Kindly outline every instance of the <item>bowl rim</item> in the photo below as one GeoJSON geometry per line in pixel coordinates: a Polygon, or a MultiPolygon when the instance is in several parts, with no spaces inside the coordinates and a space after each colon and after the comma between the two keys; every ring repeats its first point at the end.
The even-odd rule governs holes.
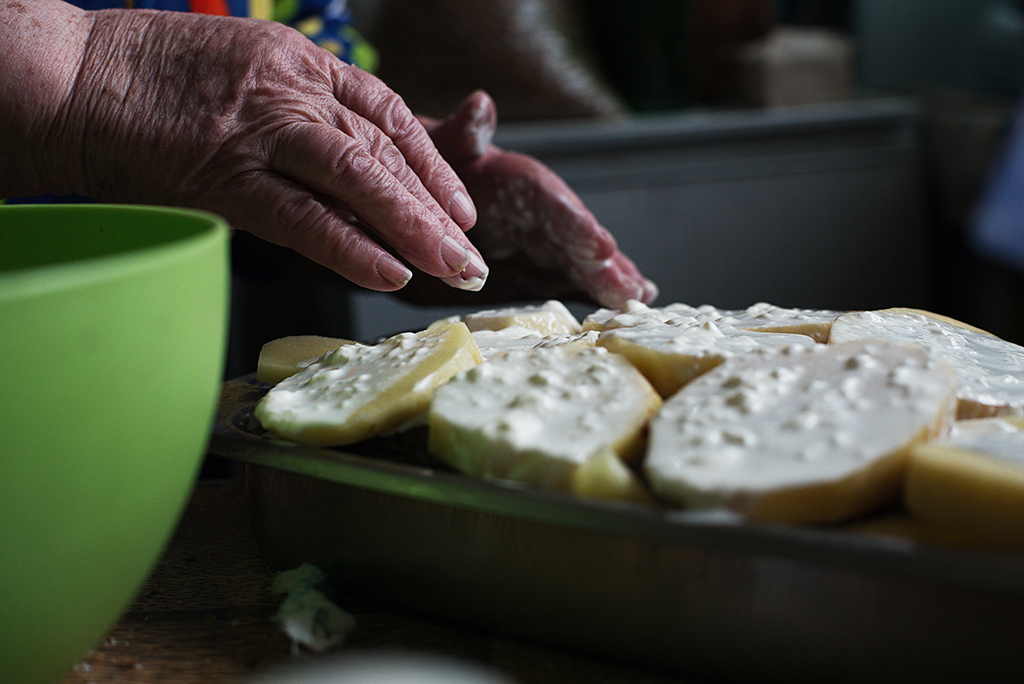
{"type": "Polygon", "coordinates": [[[129,215],[176,215],[196,221],[202,227],[192,234],[124,252],[94,256],[75,260],[0,271],[0,302],[11,301],[44,295],[56,291],[66,291],[122,278],[161,267],[171,262],[189,258],[229,239],[230,226],[224,217],[208,211],[186,208],[149,205],[85,203],[77,204],[0,205],[0,215],[13,213],[32,214],[51,214],[89,212],[114,212],[129,215]]]}

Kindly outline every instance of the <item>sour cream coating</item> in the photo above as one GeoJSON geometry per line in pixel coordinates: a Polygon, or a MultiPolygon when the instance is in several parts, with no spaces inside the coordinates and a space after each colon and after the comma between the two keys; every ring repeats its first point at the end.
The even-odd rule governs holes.
{"type": "Polygon", "coordinates": [[[688,319],[689,324],[716,319],[719,310],[709,305],[695,307],[682,303],[674,303],[659,307],[651,307],[638,300],[630,300],[618,309],[601,308],[586,316],[582,324],[583,329],[600,331],[621,328],[628,328],[646,324],[660,324],[673,320],[688,319]]]}
{"type": "Polygon", "coordinates": [[[497,330],[485,329],[473,331],[472,335],[484,359],[488,359],[500,353],[513,349],[526,349],[531,348],[544,338],[543,334],[535,330],[518,325],[514,325],[497,330]]]}
{"type": "Polygon", "coordinates": [[[597,344],[625,356],[639,369],[666,399],[692,380],[729,358],[746,355],[763,348],[776,348],[793,345],[810,347],[817,344],[807,335],[757,332],[719,326],[713,322],[695,323],[689,316],[658,323],[644,323],[630,327],[609,329],[600,333],[597,344]]]}
{"type": "Polygon", "coordinates": [[[716,323],[723,327],[734,327],[750,331],[803,334],[812,337],[816,342],[823,343],[828,341],[832,324],[841,313],[836,311],[792,308],[787,308],[761,302],[742,310],[733,311],[727,310],[720,311],[716,323]]]}
{"type": "Polygon", "coordinates": [[[428,417],[430,452],[466,474],[512,480],[550,489],[569,491],[575,469],[603,449],[609,449],[626,460],[637,458],[642,450],[642,434],[647,421],[661,403],[657,393],[626,360],[597,347],[576,351],[558,347],[508,351],[458,375],[435,392],[428,417]]]}
{"type": "Polygon", "coordinates": [[[650,444],[643,468],[654,491],[671,502],[690,508],[729,508],[753,518],[790,522],[826,522],[842,520],[867,512],[898,495],[910,444],[943,433],[952,419],[956,382],[955,374],[920,345],[898,345],[878,340],[842,345],[791,346],[772,353],[755,353],[729,360],[689,384],[665,403],[650,425],[650,444]]]}
{"type": "Polygon", "coordinates": [[[831,341],[839,343],[874,338],[909,341],[927,346],[954,369],[960,381],[958,418],[973,418],[997,415],[1024,415],[1024,347],[951,320],[907,309],[893,309],[845,314],[838,318],[832,326],[831,341]]]}
{"type": "Polygon", "coordinates": [[[326,354],[308,367],[277,384],[256,406],[255,416],[265,428],[283,437],[302,443],[321,446],[348,444],[392,431],[406,424],[427,409],[434,390],[456,373],[482,362],[482,357],[466,326],[460,322],[445,322],[418,333],[401,333],[373,346],[346,345],[326,354]]]}
{"type": "Polygon", "coordinates": [[[582,325],[585,330],[607,330],[633,327],[646,324],[670,323],[674,325],[714,323],[717,327],[763,332],[796,333],[810,336],[817,342],[827,342],[832,322],[839,316],[839,311],[787,308],[761,302],[741,310],[723,310],[709,305],[691,306],[684,303],[674,303],[661,307],[651,307],[632,299],[619,309],[599,309],[586,317],[582,325]]]}
{"type": "Polygon", "coordinates": [[[1000,418],[986,418],[970,420],[957,421],[950,433],[934,441],[935,445],[952,447],[1007,464],[1016,468],[1024,479],[1024,421],[1016,423],[1000,418]]]}
{"type": "Polygon", "coordinates": [[[575,333],[555,333],[544,335],[535,330],[516,325],[498,330],[479,330],[472,333],[484,359],[489,359],[503,352],[515,349],[546,348],[558,346],[580,349],[595,346],[599,334],[595,331],[575,333]]]}

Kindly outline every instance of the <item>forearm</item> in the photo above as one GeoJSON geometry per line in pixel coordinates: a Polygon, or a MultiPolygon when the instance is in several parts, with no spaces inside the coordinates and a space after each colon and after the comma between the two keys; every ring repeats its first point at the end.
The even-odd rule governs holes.
{"type": "Polygon", "coordinates": [[[0,197],[73,192],[77,183],[68,160],[79,162],[71,146],[74,135],[65,119],[91,28],[90,14],[57,0],[0,0],[0,197]]]}

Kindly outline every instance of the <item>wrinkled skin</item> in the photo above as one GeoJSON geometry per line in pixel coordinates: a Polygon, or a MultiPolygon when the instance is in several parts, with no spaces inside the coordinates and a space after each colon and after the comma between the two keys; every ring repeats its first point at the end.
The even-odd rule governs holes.
{"type": "Polygon", "coordinates": [[[495,105],[485,93],[477,92],[468,97],[456,112],[442,122],[423,120],[434,142],[467,187],[480,215],[472,236],[491,267],[490,283],[505,298],[520,299],[558,297],[591,300],[603,306],[618,307],[631,298],[651,304],[658,294],[655,285],[643,277],[631,260],[617,248],[616,242],[562,179],[534,158],[501,149],[491,143],[497,120],[495,105]]]}
{"type": "Polygon", "coordinates": [[[460,273],[478,277],[486,267],[464,233],[475,221],[475,211],[463,186],[402,100],[375,77],[346,65],[293,30],[277,23],[174,12],[120,11],[83,12],[52,0],[4,0],[0,7],[0,53],[5,63],[0,90],[4,103],[0,131],[14,133],[0,150],[21,174],[1,177],[0,191],[12,196],[52,192],[75,192],[101,201],[150,203],[198,207],[224,215],[234,226],[290,248],[367,288],[392,291],[405,284],[411,273],[376,241],[387,244],[416,269],[460,285],[460,273]]]}
{"type": "Polygon", "coordinates": [[[513,298],[517,282],[531,283],[542,297],[577,290],[606,305],[621,303],[626,292],[637,292],[638,273],[562,182],[536,162],[489,146],[494,116],[487,96],[475,95],[447,122],[428,122],[434,139],[394,92],[373,76],[341,62],[290,28],[270,22],[169,12],[119,11],[83,12],[56,0],[0,0],[0,196],[77,193],[102,201],[162,204],[204,209],[224,215],[233,226],[292,249],[365,288],[392,292],[406,286],[413,274],[408,265],[460,290],[479,289],[489,269],[465,233],[479,219],[471,195],[486,208],[473,235],[505,266],[514,266],[514,278],[499,277],[491,288],[513,298]],[[521,200],[536,204],[537,225],[527,225],[500,215],[521,200]],[[556,292],[554,282],[572,285],[556,292]],[[551,289],[540,276],[553,276],[551,289]]]}

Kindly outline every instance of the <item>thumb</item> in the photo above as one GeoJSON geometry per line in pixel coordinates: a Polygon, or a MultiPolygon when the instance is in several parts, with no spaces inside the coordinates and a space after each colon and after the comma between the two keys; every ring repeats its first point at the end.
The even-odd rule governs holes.
{"type": "Polygon", "coordinates": [[[482,155],[491,144],[497,123],[497,110],[494,102],[486,92],[479,90],[469,95],[451,115],[440,121],[423,121],[434,144],[444,159],[455,169],[470,163],[482,155]]]}

